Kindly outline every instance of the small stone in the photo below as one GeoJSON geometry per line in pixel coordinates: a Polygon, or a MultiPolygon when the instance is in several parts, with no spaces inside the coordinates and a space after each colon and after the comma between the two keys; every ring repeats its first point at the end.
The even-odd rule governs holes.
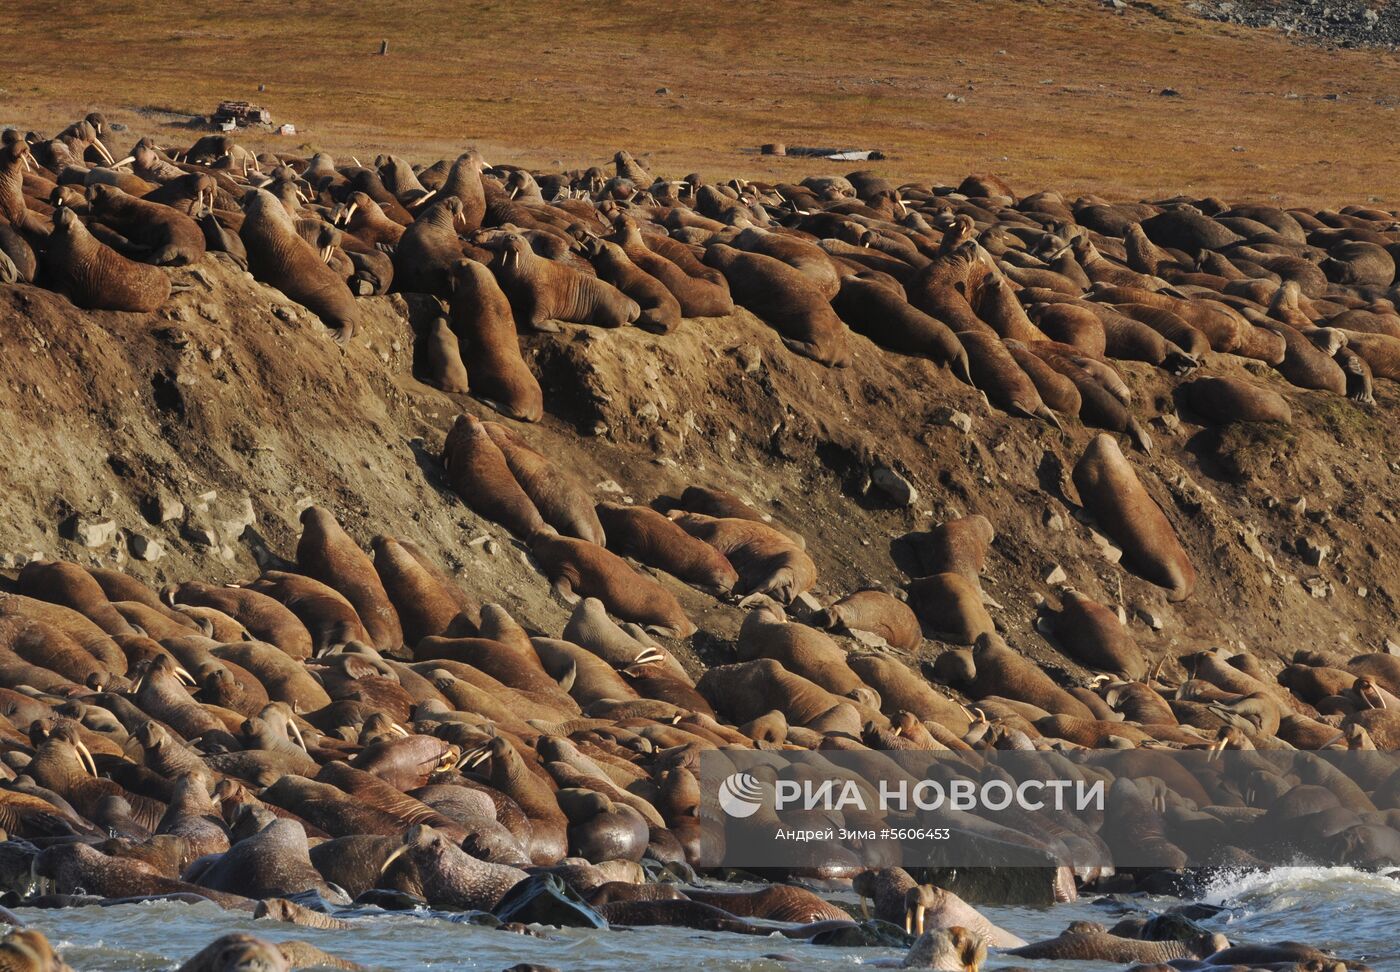
{"type": "Polygon", "coordinates": [[[1306,579],[1302,582],[1303,586],[1312,597],[1319,599],[1324,599],[1332,593],[1332,586],[1323,577],[1317,576],[1306,579]]]}
{"type": "Polygon", "coordinates": [[[636,416],[639,422],[647,425],[654,424],[660,420],[660,412],[658,406],[653,402],[648,402],[636,411],[636,416]]]}
{"type": "Polygon", "coordinates": [[[1156,613],[1146,608],[1139,607],[1136,612],[1137,616],[1146,626],[1155,631],[1161,631],[1164,627],[1164,620],[1156,613]]]}
{"type": "Polygon", "coordinates": [[[745,373],[752,374],[760,370],[763,363],[761,350],[754,345],[742,345],[734,350],[735,360],[745,373]]]}
{"type": "Polygon", "coordinates": [[[1300,557],[1310,566],[1320,566],[1331,552],[1331,545],[1308,536],[1304,536],[1297,539],[1295,546],[1300,557]]]}
{"type": "Polygon", "coordinates": [[[181,532],[183,536],[193,544],[200,547],[211,548],[217,547],[219,543],[219,538],[215,530],[210,526],[204,523],[195,521],[187,521],[182,527],[181,532]]]}
{"type": "Polygon", "coordinates": [[[218,496],[217,490],[208,490],[196,495],[190,505],[193,510],[197,512],[207,512],[218,496]]]}
{"type": "Polygon", "coordinates": [[[494,556],[498,554],[500,550],[500,544],[493,538],[488,538],[482,546],[483,551],[490,556],[494,556]]]}
{"type": "Polygon", "coordinates": [[[1052,511],[1048,511],[1044,519],[1044,524],[1047,529],[1057,532],[1064,530],[1066,525],[1064,518],[1060,513],[1052,511]]]}
{"type": "Polygon", "coordinates": [[[1394,655],[1400,655],[1400,642],[1388,637],[1384,641],[1382,648],[1384,653],[1394,655]]]}
{"type": "Polygon", "coordinates": [[[70,520],[68,530],[69,538],[89,549],[110,545],[117,537],[117,525],[113,520],[80,514],[70,520]]]}
{"type": "Polygon", "coordinates": [[[1105,536],[1091,529],[1090,537],[1098,549],[1101,556],[1110,563],[1119,563],[1124,552],[1105,536]]]}
{"type": "Polygon", "coordinates": [[[1045,584],[1053,586],[1065,583],[1067,580],[1067,574],[1062,565],[1057,563],[1053,567],[1043,578],[1045,584]]]}
{"type": "Polygon", "coordinates": [[[146,499],[147,518],[152,522],[158,525],[177,520],[183,517],[185,513],[185,507],[183,503],[167,491],[162,489],[146,499]]]}
{"type": "Polygon", "coordinates": [[[601,437],[606,435],[610,429],[606,422],[600,420],[594,423],[588,430],[588,434],[595,437],[601,437]]]}
{"type": "Polygon", "coordinates": [[[623,492],[623,489],[615,480],[609,479],[599,483],[595,487],[598,491],[613,494],[619,494],[623,492]]]}
{"type": "Polygon", "coordinates": [[[656,89],[654,94],[661,95],[667,95],[671,93],[669,87],[662,86],[656,89]]]}
{"type": "Polygon", "coordinates": [[[1165,431],[1173,434],[1179,431],[1181,427],[1181,423],[1179,417],[1174,413],[1164,413],[1156,417],[1156,423],[1165,431]]]}
{"type": "Polygon", "coordinates": [[[138,560],[149,562],[153,562],[161,558],[165,554],[164,546],[157,540],[140,533],[134,533],[129,536],[128,545],[132,556],[138,560]]]}
{"type": "Polygon", "coordinates": [[[871,471],[871,481],[874,487],[878,489],[898,506],[907,507],[914,505],[919,497],[919,492],[907,478],[895,470],[885,465],[878,465],[871,471]]]}
{"type": "Polygon", "coordinates": [[[1176,89],[1169,87],[1165,87],[1159,91],[1159,96],[1164,97],[1181,97],[1180,92],[1176,89]]]}
{"type": "Polygon", "coordinates": [[[890,648],[889,643],[882,637],[872,632],[865,631],[858,629],[849,629],[849,636],[863,645],[872,648],[890,648]]]}
{"type": "Polygon", "coordinates": [[[954,409],[949,406],[940,406],[933,411],[929,418],[929,424],[956,428],[965,434],[970,434],[973,422],[971,416],[964,412],[954,409]]]}
{"type": "Polygon", "coordinates": [[[793,603],[801,605],[807,613],[815,613],[823,610],[823,605],[809,592],[804,591],[795,598],[793,603]]]}
{"type": "Polygon", "coordinates": [[[281,320],[289,323],[295,321],[295,314],[289,307],[283,306],[278,306],[273,308],[272,314],[281,320]]]}

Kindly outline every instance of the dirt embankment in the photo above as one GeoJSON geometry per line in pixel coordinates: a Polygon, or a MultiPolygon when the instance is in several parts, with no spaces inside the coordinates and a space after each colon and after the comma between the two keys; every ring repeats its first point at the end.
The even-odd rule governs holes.
{"type": "MultiPolygon", "coordinates": [[[[1080,518],[1068,473],[1091,434],[1075,423],[1064,433],[990,409],[976,392],[925,361],[891,354],[855,336],[853,366],[831,371],[787,352],[770,329],[743,311],[728,319],[690,320],[670,336],[571,327],[527,341],[527,358],[542,378],[549,415],[521,433],[605,500],[629,497],[642,504],[697,483],[733,489],[805,536],[821,573],[815,595],[824,602],[868,584],[897,588],[907,580],[901,536],[959,514],[983,513],[999,532],[984,582],[994,617],[1016,647],[1056,669],[1083,676],[1034,630],[1037,599],[1058,596],[1046,578],[1060,565],[1068,583],[1105,603],[1122,606],[1136,638],[1150,653],[1240,643],[1275,659],[1316,644],[1363,652],[1397,637],[1397,516],[1400,396],[1392,383],[1378,382],[1375,407],[1294,389],[1265,369],[1248,367],[1293,404],[1293,425],[1209,431],[1174,413],[1173,378],[1147,366],[1119,363],[1158,448],[1131,457],[1149,490],[1168,513],[1202,575],[1194,597],[1178,605],[1113,561],[1080,518]],[[882,464],[918,491],[912,506],[900,507],[868,480],[882,464]],[[972,418],[969,433],[948,417],[955,410],[972,418]]],[[[0,433],[10,453],[0,472],[0,552],[8,569],[37,554],[116,566],[156,584],[197,577],[220,583],[247,578],[294,551],[300,510],[311,501],[328,506],[363,545],[380,532],[411,538],[457,572],[464,587],[505,605],[531,627],[557,635],[568,612],[504,530],[480,519],[444,487],[437,457],[445,431],[460,411],[496,417],[475,399],[444,395],[413,377],[413,309],[399,296],[364,300],[364,330],[346,353],[335,346],[312,315],[213,256],[174,277],[190,286],[156,316],[80,312],[54,293],[25,287],[0,289],[0,433]]],[[[702,629],[691,642],[698,661],[722,662],[743,612],[664,578],[702,629]]],[[[1247,365],[1211,355],[1208,372],[1228,375],[1247,365]]],[[[926,657],[944,647],[925,640],[926,657]]]]}

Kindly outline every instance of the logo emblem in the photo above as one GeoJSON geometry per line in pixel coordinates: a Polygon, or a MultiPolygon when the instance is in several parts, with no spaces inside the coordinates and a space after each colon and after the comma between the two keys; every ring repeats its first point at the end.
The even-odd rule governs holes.
{"type": "Polygon", "coordinates": [[[718,801],[725,814],[735,818],[746,818],[754,814],[761,806],[763,788],[761,783],[748,773],[737,772],[724,779],[718,791],[718,801]]]}

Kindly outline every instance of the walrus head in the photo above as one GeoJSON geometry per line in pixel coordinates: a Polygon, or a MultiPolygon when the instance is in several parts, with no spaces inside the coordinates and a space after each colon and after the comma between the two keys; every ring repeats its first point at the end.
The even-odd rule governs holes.
{"type": "Polygon", "coordinates": [[[56,234],[67,234],[79,239],[87,237],[87,231],[77,213],[69,206],[62,206],[53,213],[53,222],[56,234]]]}

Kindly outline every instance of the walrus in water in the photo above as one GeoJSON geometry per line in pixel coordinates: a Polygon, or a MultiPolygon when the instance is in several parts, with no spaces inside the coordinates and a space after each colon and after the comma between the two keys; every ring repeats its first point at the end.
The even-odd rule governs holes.
{"type": "Polygon", "coordinates": [[[762,254],[746,252],[723,244],[714,244],[705,251],[704,263],[724,273],[734,299],[778,331],[784,343],[794,352],[829,366],[844,367],[850,360],[846,327],[814,283],[799,270],[780,260],[762,254]]]}
{"type": "Polygon", "coordinates": [[[22,928],[9,931],[0,943],[0,969],[4,972],[73,972],[71,966],[64,962],[43,933],[35,929],[22,928]]]}
{"type": "Polygon", "coordinates": [[[215,940],[182,964],[176,972],[290,972],[292,967],[277,945],[244,933],[232,933],[215,940]]]}
{"type": "Polygon", "coordinates": [[[43,269],[51,286],[83,309],[151,312],[163,305],[170,295],[170,281],[164,272],[155,267],[130,260],[94,238],[71,208],[62,206],[54,215],[54,230],[47,240],[43,269]]]}
{"type": "Polygon", "coordinates": [[[611,284],[535,254],[526,239],[518,234],[509,234],[501,245],[499,264],[493,268],[504,291],[509,298],[518,326],[539,330],[547,321],[555,320],[606,327],[619,327],[636,322],[642,312],[639,305],[611,284]]]}
{"type": "Polygon", "coordinates": [[[464,260],[457,264],[453,275],[449,323],[460,344],[472,392],[500,412],[521,421],[536,422],[543,416],[542,390],[522,357],[509,301],[487,267],[476,261],[464,260]]]}
{"type": "Polygon", "coordinates": [[[1085,508],[1109,537],[1122,547],[1129,562],[1141,576],[1167,590],[1169,601],[1180,601],[1189,597],[1195,587],[1197,573],[1168,519],[1143,486],[1112,436],[1100,433],[1089,445],[1073,469],[1072,478],[1085,508]]]}
{"type": "Polygon", "coordinates": [[[909,950],[901,964],[902,968],[930,969],[936,972],[978,972],[987,955],[987,945],[981,936],[961,926],[953,926],[923,932],[909,950]]]}
{"type": "Polygon", "coordinates": [[[322,260],[320,254],[298,234],[291,216],[276,197],[264,190],[252,188],[244,199],[244,218],[239,235],[247,251],[249,268],[255,278],[280,290],[290,299],[308,308],[333,330],[336,342],[343,346],[355,335],[359,316],[353,297],[342,278],[322,260]]]}

